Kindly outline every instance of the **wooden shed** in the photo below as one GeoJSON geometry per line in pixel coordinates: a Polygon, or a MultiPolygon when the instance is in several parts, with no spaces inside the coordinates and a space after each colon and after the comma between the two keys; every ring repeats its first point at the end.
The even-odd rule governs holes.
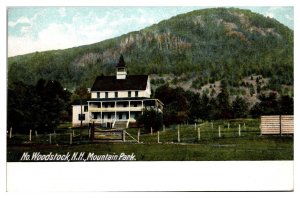
{"type": "Polygon", "coordinates": [[[260,127],[261,131],[261,135],[270,135],[274,134],[275,135],[294,134],[294,116],[292,115],[273,115],[269,116],[261,116],[261,123],[260,127]]]}

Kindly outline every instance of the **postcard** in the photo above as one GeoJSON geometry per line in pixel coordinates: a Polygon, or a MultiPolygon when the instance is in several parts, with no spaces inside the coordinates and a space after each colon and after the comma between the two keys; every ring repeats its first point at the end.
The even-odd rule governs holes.
{"type": "MultiPolygon", "coordinates": [[[[64,171],[60,177],[72,177],[68,167],[74,167],[75,173],[82,167],[89,169],[93,178],[104,177],[108,182],[84,187],[77,181],[72,181],[71,189],[87,191],[133,191],[137,189],[147,191],[293,191],[294,125],[294,6],[271,7],[222,6],[124,7],[65,7],[26,7],[8,6],[7,11],[7,121],[6,125],[7,159],[7,191],[18,191],[18,171],[27,170],[23,177],[42,178],[29,167],[39,167],[51,183],[52,173],[46,173],[50,167],[64,171]],[[175,184],[170,186],[162,184],[166,177],[153,186],[114,186],[111,177],[126,176],[117,183],[126,182],[125,178],[142,174],[151,177],[155,175],[181,175],[181,179],[187,179],[193,175],[217,178],[218,171],[223,174],[216,184],[208,181],[179,187],[175,184]],[[255,183],[251,171],[247,173],[238,169],[245,164],[251,164],[249,170],[257,171],[264,178],[255,183]],[[228,181],[230,174],[239,179],[240,186],[236,186],[236,180],[228,181]],[[284,186],[274,182],[274,178],[286,180],[284,186]],[[248,177],[251,187],[243,183],[241,177],[248,177]],[[272,168],[259,170],[261,166],[272,168]],[[274,175],[273,179],[265,175],[274,175]]],[[[47,185],[40,184],[41,189],[65,191],[60,187],[48,189],[47,185]]]]}

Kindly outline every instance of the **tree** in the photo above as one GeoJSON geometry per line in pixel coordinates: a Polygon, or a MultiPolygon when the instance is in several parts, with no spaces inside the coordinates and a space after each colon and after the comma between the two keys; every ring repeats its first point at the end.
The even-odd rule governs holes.
{"type": "Polygon", "coordinates": [[[71,94],[61,86],[61,84],[57,81],[51,80],[47,81],[43,79],[41,79],[37,82],[36,87],[36,92],[38,99],[39,97],[38,103],[39,109],[37,113],[41,115],[38,116],[38,130],[47,131],[49,132],[56,128],[62,119],[69,103],[70,97],[71,94]]]}
{"type": "Polygon", "coordinates": [[[190,91],[186,91],[186,95],[188,102],[188,118],[189,122],[195,122],[199,117],[200,119],[201,111],[201,104],[200,95],[192,92],[190,91]]]}
{"type": "Polygon", "coordinates": [[[37,117],[39,107],[37,103],[38,98],[36,96],[34,86],[27,85],[20,81],[15,82],[8,88],[7,99],[7,126],[8,128],[12,127],[20,133],[27,133],[29,129],[36,127],[36,122],[35,118],[37,117]]]}
{"type": "Polygon", "coordinates": [[[253,84],[250,84],[250,89],[249,87],[250,95],[251,96],[252,96],[256,93],[255,92],[253,84]]]}
{"type": "Polygon", "coordinates": [[[222,80],[221,83],[221,91],[217,96],[216,101],[217,99],[217,107],[219,111],[217,118],[219,118],[217,119],[223,118],[227,119],[232,117],[231,105],[230,104],[229,97],[229,93],[227,87],[227,82],[224,80],[222,80]]]}
{"type": "Polygon", "coordinates": [[[203,120],[209,120],[210,118],[211,111],[210,100],[208,96],[206,95],[208,94],[203,94],[201,98],[200,99],[199,119],[200,118],[203,120]]]}
{"type": "Polygon", "coordinates": [[[171,124],[177,123],[181,123],[185,122],[188,118],[189,112],[189,108],[187,96],[186,92],[181,88],[177,88],[173,89],[167,84],[156,89],[155,96],[157,99],[161,100],[164,104],[164,111],[163,109],[164,117],[164,124],[168,125],[171,124]]]}
{"type": "Polygon", "coordinates": [[[293,98],[287,95],[285,96],[281,96],[280,101],[279,99],[280,109],[280,114],[283,115],[293,115],[294,113],[294,102],[293,98]]]}
{"type": "Polygon", "coordinates": [[[81,98],[81,99],[86,100],[90,99],[90,95],[91,96],[86,87],[84,86],[79,86],[79,87],[75,89],[74,94],[75,94],[81,98]]]}
{"type": "Polygon", "coordinates": [[[258,98],[259,98],[260,102],[258,102],[251,108],[250,112],[253,117],[257,117],[261,115],[273,115],[280,114],[280,107],[277,98],[277,94],[276,92],[272,92],[268,94],[270,95],[264,94],[260,94],[258,98]]]}
{"type": "Polygon", "coordinates": [[[138,117],[137,120],[138,125],[143,125],[145,130],[145,131],[149,132],[151,131],[151,127],[154,131],[157,131],[162,127],[163,123],[163,114],[156,109],[154,108],[144,108],[143,110],[143,114],[138,117]]]}
{"type": "Polygon", "coordinates": [[[53,130],[60,122],[64,116],[65,110],[69,100],[70,94],[68,91],[64,90],[58,81],[47,81],[43,79],[40,79],[35,86],[27,85],[22,82],[16,82],[11,85],[8,89],[8,127],[13,127],[21,132],[29,131],[27,130],[32,129],[38,130],[44,132],[49,132],[53,130]]]}
{"type": "Polygon", "coordinates": [[[245,99],[241,98],[243,97],[237,96],[235,100],[233,102],[232,107],[233,117],[236,118],[243,118],[247,116],[248,114],[249,109],[248,109],[249,107],[247,106],[249,106],[245,99]]]}

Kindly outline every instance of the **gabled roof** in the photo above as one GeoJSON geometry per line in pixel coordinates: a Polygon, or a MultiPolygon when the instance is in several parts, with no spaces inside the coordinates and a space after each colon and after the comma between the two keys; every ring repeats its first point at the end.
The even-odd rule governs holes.
{"type": "Polygon", "coordinates": [[[95,81],[91,89],[91,91],[113,91],[132,90],[145,90],[147,85],[148,75],[127,75],[126,79],[116,79],[116,76],[98,76],[95,81]]]}

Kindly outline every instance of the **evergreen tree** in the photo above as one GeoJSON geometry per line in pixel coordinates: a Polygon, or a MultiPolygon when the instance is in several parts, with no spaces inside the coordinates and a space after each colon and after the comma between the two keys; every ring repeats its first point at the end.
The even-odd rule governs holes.
{"type": "Polygon", "coordinates": [[[279,99],[280,109],[280,114],[283,115],[294,115],[294,102],[293,98],[289,97],[291,96],[285,95],[287,96],[281,96],[280,101],[279,99]]]}
{"type": "Polygon", "coordinates": [[[276,115],[280,114],[280,106],[278,101],[276,92],[271,92],[269,95],[265,94],[261,94],[259,95],[259,99],[260,101],[255,104],[250,111],[250,112],[253,117],[257,117],[261,115],[276,115]]]}
{"type": "Polygon", "coordinates": [[[249,106],[245,99],[241,98],[243,97],[237,96],[235,100],[233,102],[232,107],[233,117],[236,118],[243,118],[247,116],[248,114],[249,109],[248,109],[249,107],[247,106],[249,106]]]}
{"type": "Polygon", "coordinates": [[[222,80],[221,83],[221,91],[217,96],[217,105],[219,112],[217,117],[218,119],[225,118],[223,119],[228,119],[232,117],[231,107],[229,99],[229,94],[227,86],[227,82],[224,80],[222,80]]]}

